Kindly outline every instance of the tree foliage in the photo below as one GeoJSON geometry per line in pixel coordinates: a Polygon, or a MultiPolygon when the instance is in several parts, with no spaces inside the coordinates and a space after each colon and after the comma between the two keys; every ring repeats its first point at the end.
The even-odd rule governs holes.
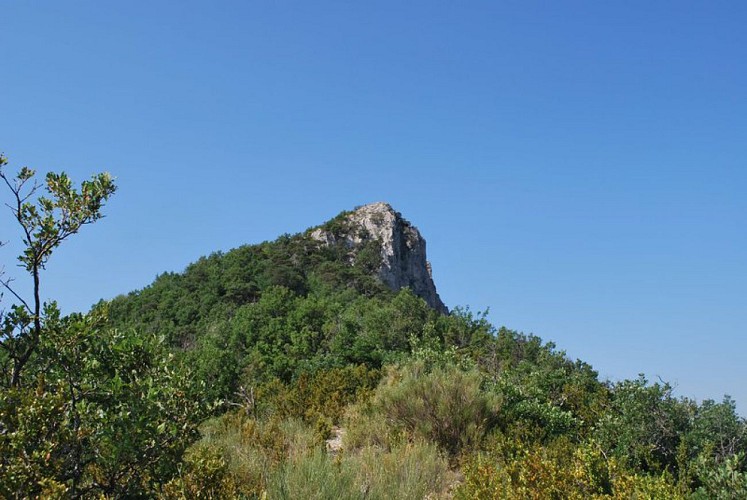
{"type": "Polygon", "coordinates": [[[0,175],[11,192],[11,211],[21,230],[24,248],[18,260],[31,277],[31,298],[24,299],[7,278],[1,283],[16,301],[2,315],[2,373],[0,407],[0,495],[11,498],[35,496],[138,496],[154,491],[155,486],[175,474],[184,449],[195,439],[198,423],[206,414],[207,407],[198,392],[200,385],[175,359],[160,336],[116,329],[109,325],[105,308],[62,317],[54,301],[41,303],[42,273],[55,249],[84,226],[101,218],[103,205],[116,189],[109,174],[99,174],[75,189],[66,174],[46,174],[46,196],[37,196],[39,185],[34,182],[34,171],[25,167],[13,178],[4,171],[7,160],[0,156],[0,175]]]}
{"type": "Polygon", "coordinates": [[[31,276],[33,289],[31,298],[25,299],[11,285],[11,279],[1,279],[0,283],[18,301],[0,319],[2,326],[0,344],[12,366],[2,369],[9,376],[8,385],[18,387],[21,382],[22,371],[38,347],[44,328],[45,317],[56,314],[55,304],[42,304],[40,276],[53,252],[59,245],[86,225],[94,222],[103,216],[101,211],[105,203],[116,190],[112,177],[106,173],[99,174],[81,184],[80,190],[76,190],[66,173],[47,173],[45,180],[46,197],[38,195],[40,185],[34,179],[35,171],[27,167],[22,167],[15,177],[6,173],[7,158],[0,154],[0,176],[13,196],[8,205],[21,230],[24,248],[17,261],[31,276]]]}

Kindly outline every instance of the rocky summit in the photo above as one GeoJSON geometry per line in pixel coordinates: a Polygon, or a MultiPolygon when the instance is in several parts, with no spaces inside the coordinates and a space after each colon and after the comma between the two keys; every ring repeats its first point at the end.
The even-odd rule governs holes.
{"type": "Polygon", "coordinates": [[[438,295],[431,273],[431,267],[426,257],[426,242],[417,228],[404,218],[387,203],[377,202],[359,207],[353,211],[342,214],[340,222],[333,230],[328,224],[311,230],[310,235],[313,239],[326,245],[343,244],[350,250],[349,259],[353,262],[360,257],[362,248],[371,248],[372,243],[376,244],[380,255],[380,264],[377,270],[377,277],[393,291],[408,287],[418,296],[424,299],[429,306],[447,315],[448,310],[438,295]]]}

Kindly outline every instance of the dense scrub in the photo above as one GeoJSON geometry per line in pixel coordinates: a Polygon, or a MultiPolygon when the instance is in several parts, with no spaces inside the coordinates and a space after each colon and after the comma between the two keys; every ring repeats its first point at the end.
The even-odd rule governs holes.
{"type": "MultiPolygon", "coordinates": [[[[330,428],[315,417],[304,419],[302,411],[285,411],[280,408],[299,389],[295,382],[275,386],[263,411],[256,415],[246,405],[204,425],[201,439],[188,454],[187,474],[178,479],[180,485],[227,484],[224,494],[277,498],[369,498],[402,497],[395,492],[416,492],[406,498],[667,498],[743,498],[747,487],[743,461],[745,422],[735,413],[733,401],[696,403],[672,397],[669,386],[649,383],[643,378],[614,385],[589,384],[589,367],[569,362],[551,346],[504,329],[494,338],[493,345],[503,345],[503,356],[488,357],[500,365],[497,372],[455,349],[417,348],[387,368],[374,391],[363,379],[357,397],[350,398],[344,414],[321,411],[333,426],[345,429],[341,451],[336,454],[324,451],[330,428]],[[566,383],[558,389],[548,380],[521,373],[553,373],[553,364],[567,369],[566,383]],[[553,390],[578,395],[581,387],[594,388],[583,400],[595,402],[592,409],[568,398],[550,399],[553,390]],[[193,457],[209,457],[222,465],[220,482],[203,480],[212,470],[193,457]],[[538,395],[537,383],[548,391],[542,406],[536,400],[518,398],[515,392],[538,395]],[[515,354],[530,346],[534,354],[516,362],[515,354]],[[594,417],[592,421],[582,421],[582,414],[594,417]],[[508,394],[506,380],[513,381],[508,394]]],[[[335,380],[322,372],[316,380],[335,380]]]]}
{"type": "MultiPolygon", "coordinates": [[[[375,279],[377,249],[371,247],[353,259],[344,245],[320,245],[306,233],[203,258],[180,273],[164,274],[144,289],[99,305],[88,313],[62,317],[54,304],[22,300],[3,310],[0,325],[0,497],[183,498],[747,498],[747,426],[732,400],[695,402],[673,396],[671,386],[641,378],[613,383],[602,381],[588,364],[569,359],[551,343],[504,328],[496,329],[482,315],[458,308],[448,316],[437,313],[408,290],[391,292],[375,279]],[[327,439],[342,437],[341,449],[327,450],[327,439]]],[[[76,192],[64,175],[48,177],[49,200],[21,194],[34,172],[26,169],[9,186],[19,200],[17,218],[27,232],[27,251],[19,258],[36,283],[60,235],[75,228],[69,220],[94,221],[113,187],[110,177],[99,176],[76,192]]],[[[344,214],[324,226],[334,233],[348,231],[344,214]]]]}

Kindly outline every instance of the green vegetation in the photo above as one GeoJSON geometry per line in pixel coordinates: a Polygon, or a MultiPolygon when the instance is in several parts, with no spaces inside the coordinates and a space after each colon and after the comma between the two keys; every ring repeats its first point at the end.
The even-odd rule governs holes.
{"type": "Polygon", "coordinates": [[[105,173],[75,189],[65,174],[47,175],[45,196],[38,196],[33,171],[24,168],[16,178],[6,175],[1,157],[0,175],[11,192],[11,205],[25,245],[19,261],[31,279],[32,296],[25,300],[4,275],[2,283],[13,304],[2,311],[0,346],[0,496],[11,498],[423,498],[747,498],[747,426],[730,399],[698,403],[673,396],[671,386],[641,378],[614,383],[600,381],[595,370],[534,336],[492,326],[483,315],[459,308],[446,317],[432,310],[409,290],[389,291],[375,278],[380,248],[372,244],[353,255],[342,238],[350,229],[345,212],[323,226],[338,243],[320,244],[308,232],[201,258],[182,273],[163,274],[146,288],[98,305],[87,313],[62,317],[54,303],[40,303],[43,272],[51,254],[63,241],[102,216],[102,208],[116,187],[105,173]]]}
{"type": "Polygon", "coordinates": [[[0,495],[9,498],[107,495],[113,497],[141,495],[155,490],[163,478],[175,474],[185,449],[196,439],[198,423],[207,416],[208,406],[200,398],[202,382],[194,379],[157,334],[116,329],[109,324],[104,305],[88,313],[62,317],[54,302],[41,303],[41,275],[55,248],[85,225],[100,219],[103,205],[116,189],[108,174],[99,175],[75,189],[66,174],[47,174],[45,184],[46,196],[39,196],[32,169],[24,168],[13,178],[4,171],[7,160],[0,156],[0,176],[12,193],[11,209],[23,236],[24,249],[18,260],[31,279],[31,296],[25,300],[13,287],[10,279],[3,277],[2,286],[17,302],[1,313],[0,324],[0,495]]]}

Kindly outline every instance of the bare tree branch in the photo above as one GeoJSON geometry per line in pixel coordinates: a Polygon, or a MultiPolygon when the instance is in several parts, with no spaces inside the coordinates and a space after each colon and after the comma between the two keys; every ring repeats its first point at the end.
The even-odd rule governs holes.
{"type": "Polygon", "coordinates": [[[28,310],[28,312],[32,314],[33,312],[27,303],[9,284],[14,280],[10,279],[5,280],[0,280],[0,284],[12,294],[16,299],[20,301],[23,306],[28,310]]]}

